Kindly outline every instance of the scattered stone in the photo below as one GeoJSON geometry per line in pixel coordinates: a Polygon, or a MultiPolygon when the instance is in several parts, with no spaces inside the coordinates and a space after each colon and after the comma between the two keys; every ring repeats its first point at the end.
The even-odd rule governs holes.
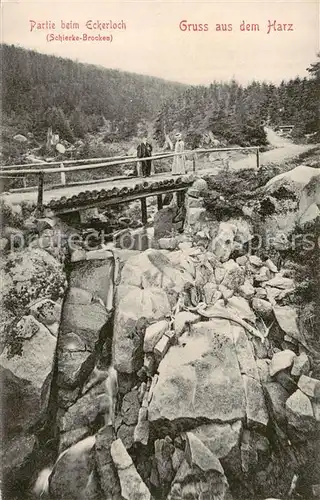
{"type": "Polygon", "coordinates": [[[284,387],[287,391],[291,394],[296,390],[297,386],[296,382],[291,378],[289,374],[283,371],[279,371],[275,376],[273,380],[274,380],[284,387]]]}
{"type": "Polygon", "coordinates": [[[160,238],[158,241],[159,248],[162,249],[170,250],[174,250],[177,248],[178,242],[177,238],[160,238]]]}
{"type": "Polygon", "coordinates": [[[206,472],[214,470],[224,476],[224,471],[219,460],[202,442],[202,441],[191,432],[186,433],[187,438],[186,457],[187,462],[191,467],[195,466],[199,468],[202,472],[206,472]]]}
{"type": "Polygon", "coordinates": [[[230,324],[228,320],[217,319],[192,325],[191,330],[187,335],[183,346],[172,346],[158,367],[159,377],[149,408],[149,421],[154,422],[164,419],[171,421],[186,419],[196,419],[205,418],[209,420],[229,421],[243,418],[245,409],[244,390],[234,345],[229,333],[230,324]]]}
{"type": "Polygon", "coordinates": [[[43,299],[30,306],[30,312],[36,319],[42,323],[47,326],[54,324],[52,323],[60,322],[61,312],[61,305],[49,299],[43,299]]]}
{"type": "Polygon", "coordinates": [[[162,320],[147,327],[145,332],[143,348],[144,352],[148,353],[153,351],[155,347],[160,340],[164,333],[168,330],[169,326],[169,322],[165,320],[162,320]]]}
{"type": "Polygon", "coordinates": [[[259,373],[260,380],[262,384],[264,384],[272,381],[270,374],[269,368],[270,360],[268,359],[257,359],[256,362],[259,373]]]}
{"type": "Polygon", "coordinates": [[[93,302],[88,305],[84,305],[72,304],[65,302],[63,310],[62,324],[61,328],[63,332],[76,332],[92,351],[95,349],[95,344],[98,340],[100,331],[107,321],[108,317],[108,314],[104,306],[98,302],[93,302]]]}
{"type": "Polygon", "coordinates": [[[292,366],[294,359],[297,355],[292,351],[288,349],[287,350],[281,351],[274,354],[271,361],[270,366],[270,374],[272,377],[281,371],[292,366]]]}
{"type": "Polygon", "coordinates": [[[268,423],[269,419],[264,397],[263,392],[260,381],[246,375],[242,375],[246,397],[246,410],[247,426],[261,426],[266,427],[268,423]]]}
{"type": "Polygon", "coordinates": [[[193,230],[199,230],[205,222],[206,220],[206,209],[201,207],[196,207],[192,208],[189,208],[187,211],[186,221],[185,223],[187,227],[189,226],[193,227],[193,230]]]}
{"type": "Polygon", "coordinates": [[[171,339],[168,335],[163,335],[157,344],[154,349],[154,353],[156,357],[157,360],[162,360],[168,351],[169,348],[171,343],[171,339]]]}
{"type": "Polygon", "coordinates": [[[123,397],[121,409],[121,414],[123,422],[127,425],[137,424],[140,407],[140,404],[138,396],[138,389],[133,389],[123,397]]]}
{"type": "Polygon", "coordinates": [[[90,436],[70,447],[65,453],[61,455],[54,468],[49,480],[50,495],[54,498],[59,498],[59,500],[75,500],[82,497],[85,498],[84,493],[93,468],[93,464],[95,437],[90,436]]]}
{"type": "Polygon", "coordinates": [[[260,268],[259,273],[255,274],[254,278],[256,282],[268,282],[269,279],[270,281],[270,276],[271,274],[269,268],[265,266],[264,266],[260,268]]]}
{"type": "Polygon", "coordinates": [[[242,428],[242,421],[235,421],[237,422],[223,424],[215,423],[202,425],[192,430],[193,435],[197,437],[218,459],[224,459],[238,447],[240,437],[242,428]]]}
{"type": "Polygon", "coordinates": [[[176,228],[181,227],[181,222],[174,223],[174,221],[178,214],[178,207],[174,206],[169,206],[163,208],[156,213],[154,217],[154,236],[156,240],[163,238],[169,237],[172,235],[172,231],[176,228]]]}
{"type": "Polygon", "coordinates": [[[9,245],[9,240],[7,238],[3,237],[1,237],[0,240],[0,251],[4,251],[9,245]]]}
{"type": "Polygon", "coordinates": [[[273,287],[285,290],[292,289],[294,288],[294,282],[291,278],[287,278],[283,276],[278,274],[278,275],[266,282],[266,286],[273,287]]]}
{"type": "Polygon", "coordinates": [[[74,389],[82,384],[86,379],[88,377],[94,366],[94,354],[88,350],[78,350],[74,343],[70,344],[71,349],[62,350],[59,349],[58,354],[58,365],[57,382],[58,386],[67,389],[74,389]],[[75,349],[72,349],[73,345],[75,349]]]}
{"type": "Polygon", "coordinates": [[[285,404],[290,395],[286,389],[276,382],[269,382],[264,384],[264,392],[269,413],[274,420],[282,427],[285,428],[286,420],[287,420],[285,404]]]}
{"type": "Polygon", "coordinates": [[[121,496],[126,500],[150,500],[151,496],[147,487],[139,475],[135,467],[131,458],[121,440],[120,438],[111,443],[111,453],[112,459],[116,468],[117,469],[121,487],[121,496]]]}
{"type": "Polygon", "coordinates": [[[102,260],[113,259],[113,254],[112,252],[105,249],[100,249],[96,250],[86,251],[86,260],[90,261],[91,260],[102,260]]]}
{"type": "Polygon", "coordinates": [[[227,287],[220,283],[219,290],[222,294],[222,296],[225,301],[228,301],[234,294],[234,290],[227,287]]]}
{"type": "MultiPolygon", "coordinates": [[[[121,500],[121,488],[116,469],[113,463],[110,450],[112,442],[114,439],[113,432],[111,426],[106,426],[99,430],[96,434],[95,456],[101,488],[107,498],[111,498],[115,500],[121,500]]],[[[92,498],[88,496],[87,498],[92,498]]]]}
{"type": "Polygon", "coordinates": [[[226,270],[222,267],[216,267],[214,272],[216,283],[218,284],[222,283],[223,280],[226,273],[226,270]]]}
{"type": "Polygon", "coordinates": [[[59,389],[57,397],[57,401],[59,408],[62,408],[66,410],[76,402],[80,396],[81,390],[80,386],[74,389],[67,389],[60,387],[59,388],[59,389]]]}
{"type": "Polygon", "coordinates": [[[158,382],[159,377],[158,374],[155,374],[152,379],[152,381],[149,389],[148,394],[147,400],[148,404],[152,401],[153,396],[156,385],[158,382]]]}
{"type": "Polygon", "coordinates": [[[263,264],[262,259],[255,255],[249,255],[248,259],[249,259],[250,264],[252,264],[254,266],[259,267],[259,268],[263,266],[263,264]]]}
{"type": "Polygon", "coordinates": [[[252,345],[247,336],[244,330],[241,326],[235,325],[233,328],[233,332],[236,351],[237,356],[241,374],[245,374],[254,378],[259,381],[259,375],[257,365],[253,353],[253,349],[252,345]]]}
{"type": "Polygon", "coordinates": [[[154,444],[154,450],[153,469],[151,473],[151,481],[155,486],[162,487],[165,485],[169,486],[174,478],[175,472],[172,463],[172,456],[175,450],[175,448],[170,437],[166,435],[165,439],[157,439],[154,444]]]}
{"type": "Polygon", "coordinates": [[[117,303],[115,315],[113,340],[114,342],[114,364],[116,369],[121,372],[128,373],[132,373],[140,369],[143,363],[143,340],[138,333],[135,333],[135,328],[140,317],[149,320],[155,320],[170,316],[170,305],[166,294],[163,290],[156,288],[149,288],[142,290],[136,287],[133,288],[117,303]]]}
{"type": "Polygon", "coordinates": [[[233,290],[237,290],[244,282],[245,277],[245,273],[244,269],[239,266],[233,259],[231,259],[224,263],[224,268],[226,272],[221,284],[228,288],[233,290]]]}
{"type": "Polygon", "coordinates": [[[2,474],[5,478],[9,474],[14,470],[19,470],[21,467],[26,466],[27,462],[30,458],[35,447],[37,443],[36,435],[30,434],[17,434],[6,443],[2,441],[2,474]]]}
{"type": "Polygon", "coordinates": [[[148,413],[147,408],[143,407],[139,409],[138,422],[134,430],[134,442],[137,443],[141,443],[141,444],[146,446],[148,444],[149,436],[149,422],[147,417],[148,413]]]}
{"type": "Polygon", "coordinates": [[[302,352],[300,355],[295,358],[294,359],[293,365],[291,371],[291,375],[297,377],[301,375],[308,375],[310,371],[310,362],[308,357],[306,353],[302,352]]]}
{"type": "Polygon", "coordinates": [[[261,287],[257,287],[255,290],[255,297],[261,299],[263,299],[267,298],[267,293],[266,289],[261,287]]]}
{"type": "Polygon", "coordinates": [[[73,445],[87,437],[90,433],[90,431],[88,427],[78,427],[80,428],[73,429],[66,432],[61,432],[59,438],[60,436],[59,449],[59,454],[61,453],[73,445]]]}
{"type": "Polygon", "coordinates": [[[312,399],[320,399],[320,380],[304,375],[301,375],[298,382],[298,388],[304,393],[312,399]]]}
{"type": "Polygon", "coordinates": [[[265,320],[268,320],[272,317],[273,309],[272,305],[267,301],[260,298],[258,298],[254,297],[252,301],[252,306],[255,312],[265,320]]]}
{"type": "Polygon", "coordinates": [[[143,400],[147,390],[147,386],[146,382],[142,382],[138,390],[138,399],[140,404],[141,404],[143,400]]]}
{"type": "Polygon", "coordinates": [[[248,300],[249,300],[254,296],[255,292],[255,290],[252,284],[247,280],[245,280],[244,284],[239,286],[239,292],[241,296],[248,300]]]}
{"type": "Polygon", "coordinates": [[[45,326],[39,324],[35,333],[31,337],[23,339],[21,346],[22,351],[20,355],[17,354],[10,356],[9,346],[6,346],[0,356],[2,404],[2,418],[6,423],[7,431],[9,435],[13,435],[17,432],[25,431],[35,424],[45,414],[47,407],[56,347],[56,339],[48,330],[45,326]]]}
{"type": "Polygon", "coordinates": [[[227,262],[230,257],[232,251],[234,246],[234,242],[235,236],[237,232],[237,228],[235,224],[231,224],[230,222],[221,222],[219,226],[217,234],[215,238],[214,237],[209,246],[209,251],[212,251],[217,258],[221,262],[227,262]]]}
{"type": "Polygon", "coordinates": [[[156,367],[155,359],[153,353],[146,353],[144,357],[143,366],[146,370],[148,375],[151,376],[154,374],[156,367]]]}
{"type": "Polygon", "coordinates": [[[240,266],[244,266],[246,265],[248,261],[248,257],[246,255],[242,255],[244,256],[241,256],[236,259],[236,263],[240,265],[240,266]]]}
{"type": "Polygon", "coordinates": [[[183,451],[178,448],[175,448],[175,450],[171,458],[172,464],[174,471],[177,471],[179,468],[183,460],[185,455],[183,451]]]}
{"type": "Polygon", "coordinates": [[[104,381],[94,387],[87,393],[77,400],[75,404],[69,407],[67,411],[60,417],[59,427],[62,432],[65,432],[85,427],[94,423],[98,415],[104,415],[109,405],[108,397],[106,394],[104,381]]]}
{"type": "Polygon", "coordinates": [[[235,314],[243,319],[248,320],[254,323],[256,318],[255,315],[249,305],[248,301],[242,297],[237,296],[233,296],[233,297],[229,299],[226,309],[231,312],[234,312],[235,314]]]}
{"type": "Polygon", "coordinates": [[[205,300],[206,304],[211,304],[214,302],[217,290],[217,286],[216,283],[211,282],[207,282],[203,287],[204,294],[205,296],[205,300]]]}
{"type": "Polygon", "coordinates": [[[255,356],[256,358],[263,359],[268,357],[269,356],[268,351],[269,346],[269,342],[268,338],[265,338],[265,340],[262,344],[262,340],[257,337],[251,337],[251,339],[250,340],[254,348],[255,356]]]}
{"type": "Polygon", "coordinates": [[[24,143],[29,141],[28,140],[24,135],[20,134],[16,134],[13,138],[16,142],[24,143]]]}
{"type": "Polygon", "coordinates": [[[135,425],[127,425],[123,423],[122,423],[118,429],[117,427],[117,438],[120,439],[127,450],[131,449],[134,443],[134,435],[135,425]]]}
{"type": "Polygon", "coordinates": [[[187,311],[183,311],[178,313],[175,317],[174,322],[174,328],[176,335],[177,338],[180,337],[183,332],[187,330],[190,326],[191,325],[201,321],[201,316],[187,311]]]}
{"type": "Polygon", "coordinates": [[[278,272],[277,266],[273,263],[271,259],[267,259],[264,264],[264,265],[268,267],[271,272],[276,273],[278,272]]]}
{"type": "Polygon", "coordinates": [[[302,432],[306,432],[313,429],[314,423],[314,415],[312,405],[310,400],[307,395],[303,393],[299,388],[287,399],[286,404],[286,410],[287,414],[288,422],[291,426],[302,432]]]}
{"type": "Polygon", "coordinates": [[[299,341],[301,338],[298,326],[298,316],[296,311],[293,307],[287,306],[281,307],[277,306],[273,308],[273,310],[276,318],[280,327],[286,334],[295,339],[299,341]]]}

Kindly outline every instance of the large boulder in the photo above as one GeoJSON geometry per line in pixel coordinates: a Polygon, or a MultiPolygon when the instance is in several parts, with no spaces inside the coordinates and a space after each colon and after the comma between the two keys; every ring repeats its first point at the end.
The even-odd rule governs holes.
{"type": "Polygon", "coordinates": [[[151,496],[147,487],[142,480],[135,467],[131,458],[121,440],[122,439],[116,439],[111,446],[111,454],[114,465],[117,470],[121,488],[121,496],[126,500],[150,500],[151,496]]]}
{"type": "Polygon", "coordinates": [[[5,348],[0,357],[0,361],[2,382],[2,398],[3,416],[2,421],[7,435],[12,436],[17,432],[26,431],[31,427],[35,425],[46,412],[52,373],[56,344],[56,339],[49,331],[46,327],[39,323],[38,328],[31,333],[27,338],[20,338],[22,353],[11,356],[9,345],[5,348]]]}
{"type": "MultiPolygon", "coordinates": [[[[183,269],[180,264],[178,268],[173,263],[167,252],[150,249],[127,260],[121,272],[121,285],[130,286],[136,286],[145,289],[149,287],[156,287],[166,289],[170,289],[176,287],[182,288],[185,283],[189,281],[193,281],[191,274],[183,269]]],[[[182,255],[181,252],[177,254],[182,255]]]]}
{"type": "Polygon", "coordinates": [[[169,237],[175,232],[183,227],[183,218],[179,216],[180,211],[178,207],[173,205],[174,206],[168,206],[163,208],[156,213],[154,217],[154,238],[157,239],[169,237]]]}
{"type": "MultiPolygon", "coordinates": [[[[53,257],[46,251],[39,248],[32,249],[23,247],[22,251],[11,252],[1,263],[0,275],[1,289],[0,299],[2,306],[2,313],[3,319],[16,317],[24,314],[29,306],[36,301],[50,297],[54,301],[63,297],[66,280],[62,264],[53,257]]],[[[23,245],[27,244],[23,239],[23,245]]]]}
{"type": "Polygon", "coordinates": [[[113,340],[114,365],[118,371],[126,373],[132,373],[142,367],[143,358],[143,342],[144,332],[137,331],[138,321],[143,318],[148,321],[160,320],[170,315],[171,309],[166,293],[159,288],[148,288],[144,290],[137,287],[132,287],[121,299],[117,301],[115,316],[113,340]]]}
{"type": "Polygon", "coordinates": [[[319,169],[311,167],[304,165],[300,165],[291,170],[278,175],[269,180],[265,186],[264,191],[269,194],[274,194],[281,190],[285,190],[290,193],[296,197],[300,197],[302,191],[307,185],[314,176],[319,176],[319,169]]]}
{"type": "Polygon", "coordinates": [[[242,427],[242,421],[236,421],[233,423],[228,423],[224,424],[216,423],[202,425],[192,430],[193,435],[200,439],[205,446],[219,459],[225,459],[234,449],[238,447],[241,435],[242,427]]]}
{"type": "Polygon", "coordinates": [[[245,398],[244,389],[232,336],[230,322],[218,319],[192,325],[189,334],[185,334],[180,337],[180,345],[171,347],[169,351],[159,365],[159,378],[154,390],[148,413],[149,420],[153,422],[160,421],[164,419],[173,422],[194,421],[206,419],[210,421],[228,422],[243,418],[245,414],[245,398]]]}
{"type": "Polygon", "coordinates": [[[95,437],[91,436],[74,445],[60,455],[55,465],[49,480],[49,489],[50,497],[54,500],[76,500],[88,498],[97,498],[94,496],[87,497],[86,490],[90,485],[90,490],[98,494],[99,490],[98,485],[93,481],[92,474],[94,467],[94,455],[95,437]]]}
{"type": "Polygon", "coordinates": [[[75,404],[69,407],[68,409],[60,419],[59,426],[61,432],[65,432],[88,426],[93,425],[99,415],[104,415],[107,411],[109,402],[105,387],[105,383],[103,382],[91,388],[87,393],[77,400],[75,404]]]}
{"type": "Polygon", "coordinates": [[[304,187],[301,194],[299,205],[299,220],[300,224],[307,222],[315,218],[320,215],[319,207],[320,203],[320,175],[319,169],[315,169],[317,172],[304,187]],[[310,214],[308,219],[307,211],[310,214]],[[310,210],[311,206],[314,209],[310,210]],[[311,216],[313,213],[313,217],[311,216]]]}

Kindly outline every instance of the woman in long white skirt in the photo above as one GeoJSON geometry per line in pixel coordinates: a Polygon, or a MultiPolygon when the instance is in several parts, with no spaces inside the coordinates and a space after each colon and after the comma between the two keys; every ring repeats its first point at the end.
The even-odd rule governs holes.
{"type": "Polygon", "coordinates": [[[174,156],[172,167],[172,175],[178,175],[185,174],[186,172],[185,161],[184,146],[184,142],[182,139],[182,135],[180,134],[176,134],[175,154],[176,153],[181,153],[181,154],[174,156]]]}

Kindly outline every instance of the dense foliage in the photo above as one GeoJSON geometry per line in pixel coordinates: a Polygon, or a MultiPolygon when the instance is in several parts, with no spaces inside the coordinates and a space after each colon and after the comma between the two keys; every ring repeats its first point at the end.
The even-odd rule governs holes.
{"type": "Polygon", "coordinates": [[[167,133],[171,134],[182,130],[188,149],[201,146],[205,135],[218,140],[221,145],[237,144],[243,146],[256,145],[265,146],[267,141],[263,125],[267,123],[274,127],[284,124],[294,125],[293,136],[300,138],[310,134],[315,143],[319,138],[319,61],[309,66],[309,78],[297,78],[276,86],[270,83],[253,82],[245,87],[234,81],[227,83],[214,82],[208,86],[188,86],[159,79],[80,63],[59,57],[45,55],[13,46],[1,45],[2,73],[2,108],[3,158],[14,163],[32,148],[40,155],[44,154],[40,146],[45,144],[46,134],[49,126],[62,139],[72,143],[82,138],[82,145],[76,144],[78,157],[109,156],[105,151],[105,143],[124,141],[142,133],[142,128],[147,129],[153,120],[154,136],[162,145],[167,133]],[[28,136],[28,143],[17,143],[11,139],[18,133],[28,136]]]}
{"type": "Polygon", "coordinates": [[[228,83],[213,82],[209,87],[199,86],[188,88],[173,101],[165,104],[159,112],[155,125],[155,137],[163,139],[165,130],[179,129],[185,131],[189,146],[194,147],[199,146],[203,134],[210,130],[218,140],[241,145],[266,145],[266,139],[262,125],[266,123],[274,127],[282,125],[294,125],[293,137],[301,138],[306,134],[315,134],[313,141],[319,140],[319,96],[320,62],[312,64],[308,69],[310,78],[296,78],[287,82],[282,81],[279,86],[254,81],[245,88],[234,80],[228,83]]]}
{"type": "Polygon", "coordinates": [[[115,136],[123,139],[137,133],[137,126],[141,120],[153,118],[164,99],[177,96],[185,87],[181,84],[170,82],[156,78],[118,71],[80,63],[58,57],[45,55],[13,46],[1,45],[2,66],[2,84],[3,124],[14,125],[23,135],[30,131],[38,138],[44,139],[49,125],[63,138],[71,143],[76,138],[83,138],[87,132],[95,132],[108,122],[110,140],[115,136]]]}

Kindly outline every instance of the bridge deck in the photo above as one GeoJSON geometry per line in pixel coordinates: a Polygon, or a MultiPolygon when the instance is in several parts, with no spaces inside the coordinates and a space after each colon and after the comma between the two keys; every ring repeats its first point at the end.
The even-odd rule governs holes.
{"type": "MultiPolygon", "coordinates": [[[[159,188],[155,186],[143,187],[145,181],[152,185],[157,182],[159,183],[170,180],[174,182],[178,180],[169,173],[157,174],[147,179],[135,177],[130,177],[116,180],[108,179],[62,187],[54,189],[47,185],[43,194],[43,202],[44,206],[51,207],[56,213],[61,213],[74,210],[96,205],[103,203],[111,204],[111,198],[114,198],[114,204],[127,201],[127,195],[134,196],[132,199],[156,195],[159,188]],[[119,196],[119,192],[125,188],[131,189],[131,194],[123,191],[119,196]],[[112,195],[107,193],[113,192],[112,195]]],[[[261,161],[260,165],[265,165],[271,163],[277,163],[291,158],[315,147],[311,145],[305,145],[287,144],[284,148],[281,142],[281,147],[279,147],[261,154],[261,161]]],[[[37,205],[37,188],[35,187],[33,191],[23,192],[14,191],[6,193],[2,193],[1,198],[5,198],[9,204],[15,205],[24,201],[33,205],[37,205]]],[[[256,169],[256,155],[252,154],[240,160],[229,163],[232,170],[240,170],[246,168],[252,168],[256,169]]],[[[213,164],[209,168],[197,169],[196,176],[216,175],[221,169],[213,164]]],[[[168,184],[160,186],[163,192],[173,188],[174,187],[168,184]]],[[[187,186],[190,182],[185,179],[183,185],[187,186]]]]}

